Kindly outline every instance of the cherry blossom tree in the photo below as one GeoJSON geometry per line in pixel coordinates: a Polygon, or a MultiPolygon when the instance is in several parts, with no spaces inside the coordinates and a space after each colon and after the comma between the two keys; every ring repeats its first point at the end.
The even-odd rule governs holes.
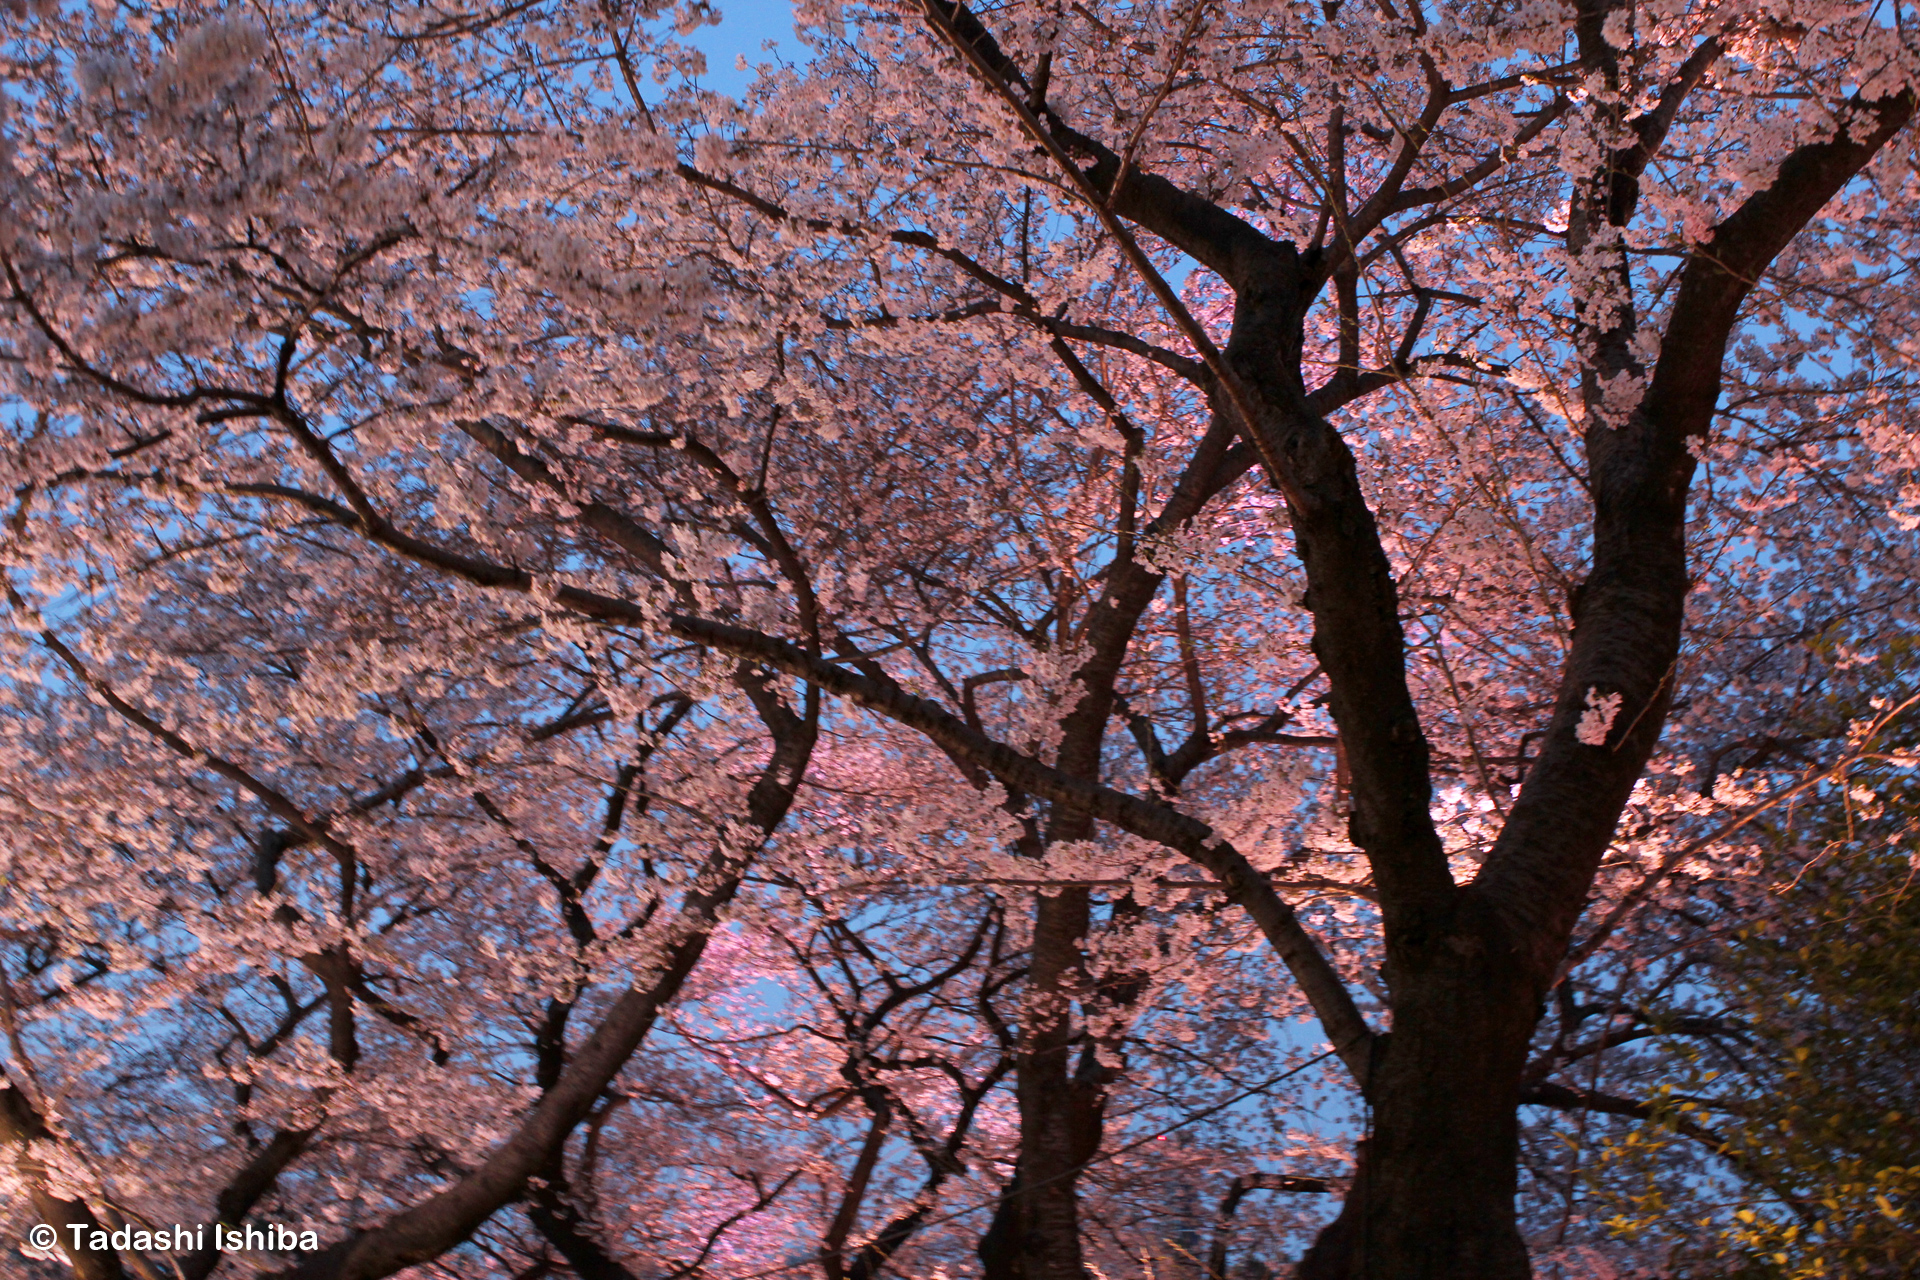
{"type": "MultiPolygon", "coordinates": [[[[8,1110],[21,1183],[47,1218],[78,1223],[207,1199],[241,1214],[290,1174],[340,1227],[288,1276],[369,1279],[482,1245],[504,1271],[639,1275],[626,1224],[607,1222],[612,1147],[654,1161],[622,1076],[727,919],[752,945],[683,1007],[766,1032],[766,1062],[689,1024],[657,1097],[774,1100],[788,1118],[705,1164],[735,1181],[648,1240],[663,1271],[964,1266],[1023,1280],[1134,1266],[1169,1229],[1141,1187],[1180,1161],[1129,1145],[1155,1109],[1226,1107],[1243,1062],[1301,1071],[1311,1053],[1254,1047],[1234,982],[1275,1022],[1312,1015],[1364,1114],[1342,1208],[1298,1265],[1300,1276],[1523,1276],[1549,1240],[1519,1214],[1521,1107],[1619,1109],[1585,1071],[1630,1033],[1596,992],[1639,969],[1634,913],[1705,856],[1734,855],[1762,794],[1722,776],[1822,746],[1772,722],[1781,692],[1847,677],[1832,656],[1908,623],[1919,496],[1910,418],[1912,13],[1831,5],[958,5],[802,5],[809,60],[765,67],[744,104],[673,85],[698,62],[671,34],[704,14],[603,2],[473,10],[373,5],[32,9],[8,19],[6,295],[17,848],[10,886],[43,1037],[85,1040],[89,1001],[133,1044],[218,1064],[247,1161],[235,1174],[118,1191],[150,1149],[56,1122],[96,1084],[16,1080],[8,1110]],[[972,1248],[953,1256],[953,1212],[997,1168],[972,1248]],[[503,1049],[489,1002],[522,1003],[539,1033],[503,1049]],[[756,1013],[723,993],[768,981],[796,1004],[756,1013]]],[[[1217,1181],[1212,1243],[1175,1249],[1224,1274],[1242,1199],[1327,1190],[1307,1142],[1268,1144],[1217,1181]]],[[[135,1259],[73,1257],[82,1274],[120,1275],[135,1259]]]]}

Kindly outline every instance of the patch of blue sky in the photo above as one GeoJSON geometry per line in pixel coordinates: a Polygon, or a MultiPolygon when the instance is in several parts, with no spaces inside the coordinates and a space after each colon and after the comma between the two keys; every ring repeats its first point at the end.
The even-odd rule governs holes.
{"type": "Polygon", "coordinates": [[[741,99],[754,78],[754,66],[776,59],[796,60],[805,52],[795,34],[790,0],[730,0],[718,10],[721,20],[715,25],[700,27],[681,39],[707,56],[707,73],[700,78],[701,86],[741,99]]]}

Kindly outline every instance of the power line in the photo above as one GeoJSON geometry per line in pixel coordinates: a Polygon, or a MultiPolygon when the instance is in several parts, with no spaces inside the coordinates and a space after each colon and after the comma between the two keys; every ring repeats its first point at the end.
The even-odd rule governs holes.
{"type": "MultiPolygon", "coordinates": [[[[1333,1055],[1338,1050],[1330,1049],[1286,1071],[1220,1102],[1194,1112],[1157,1131],[1106,1153],[1099,1155],[1021,1190],[1030,1191],[1078,1174],[1095,1165],[1110,1161],[1159,1139],[1181,1128],[1206,1118],[1289,1079],[1333,1055]]],[[[1013,1192],[1006,1192],[922,1222],[916,1231],[944,1224],[986,1208],[996,1208],[1012,1197],[1013,1192]]],[[[740,1276],[735,1280],[759,1280],[817,1264],[825,1259],[821,1254],[740,1276]]]]}

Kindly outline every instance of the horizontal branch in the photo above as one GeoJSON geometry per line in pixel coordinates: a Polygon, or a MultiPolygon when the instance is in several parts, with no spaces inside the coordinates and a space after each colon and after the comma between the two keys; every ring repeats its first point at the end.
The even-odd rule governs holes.
{"type": "Polygon", "coordinates": [[[920,733],[951,755],[980,766],[1005,785],[1085,813],[1136,836],[1181,852],[1215,877],[1230,900],[1248,912],[1302,988],[1347,1068],[1364,1092],[1373,1037],[1345,985],[1293,911],[1241,852],[1200,819],[1108,786],[1073,777],[983,735],[934,702],[911,694],[885,675],[854,672],[761,632],[682,615],[667,620],[672,634],[784,671],[920,733]]]}
{"type": "MultiPolygon", "coordinates": [[[[1248,912],[1300,985],[1357,1085],[1366,1088],[1373,1035],[1340,977],[1295,914],[1243,854],[1200,819],[1113,788],[1075,778],[989,738],[934,702],[915,696],[878,671],[856,672],[768,634],[685,614],[660,614],[627,600],[570,586],[553,586],[541,594],[556,606],[599,622],[642,628],[658,627],[691,642],[771,667],[922,733],[951,756],[983,768],[1004,785],[1084,813],[1184,854],[1218,880],[1230,900],[1248,912]]],[[[478,586],[532,595],[536,578],[526,571],[445,550],[405,534],[383,519],[370,520],[321,496],[277,486],[253,485],[233,487],[290,502],[322,514],[411,560],[452,573],[478,586]]]]}

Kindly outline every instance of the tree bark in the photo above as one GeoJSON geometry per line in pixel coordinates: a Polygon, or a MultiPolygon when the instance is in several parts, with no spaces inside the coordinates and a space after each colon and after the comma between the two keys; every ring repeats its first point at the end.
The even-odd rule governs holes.
{"type": "Polygon", "coordinates": [[[1299,374],[1301,318],[1314,293],[1315,264],[1283,249],[1240,285],[1234,328],[1226,354],[1257,412],[1246,433],[1287,505],[1307,579],[1316,655],[1326,670],[1353,786],[1349,838],[1367,854],[1381,897],[1393,1031],[1374,1039],[1370,1059],[1358,1077],[1369,1111],[1369,1131],[1344,1208],[1301,1263],[1300,1280],[1522,1280],[1531,1273],[1515,1216],[1519,1085],[1540,996],[1497,913],[1474,888],[1455,886],[1432,818],[1429,750],[1407,682],[1397,589],[1350,450],[1336,429],[1310,407],[1299,374]]]}
{"type": "MultiPolygon", "coordinates": [[[[1218,272],[1236,295],[1232,335],[1221,353],[1135,248],[1134,254],[1199,353],[1214,412],[1242,433],[1288,506],[1353,793],[1352,838],[1372,867],[1382,912],[1392,1035],[1374,1036],[1324,954],[1265,878],[1204,823],[1166,803],[1103,786],[1098,761],[1113,679],[1132,622],[1111,601],[1146,583],[1145,570],[1120,562],[1108,583],[1110,618],[1088,620],[1091,664],[1056,767],[1018,751],[889,679],[876,663],[832,663],[811,647],[686,611],[669,615],[666,628],[678,637],[775,667],[923,733],[966,768],[1053,804],[1054,838],[1070,838],[1067,809],[1185,852],[1254,918],[1308,995],[1371,1109],[1371,1131],[1346,1205],[1301,1265],[1307,1280],[1522,1280],[1530,1269],[1515,1217],[1518,1112],[1525,1049],[1620,813],[1658,739],[1673,690],[1689,577],[1685,539],[1692,447],[1712,427],[1726,345],[1746,296],[1787,244],[1909,121],[1912,94],[1857,100],[1842,131],[1798,150],[1688,258],[1639,407],[1624,423],[1595,423],[1587,434],[1587,471],[1595,506],[1593,563],[1546,737],[1485,865],[1471,885],[1456,885],[1431,818],[1428,748],[1407,683],[1397,588],[1349,448],[1301,377],[1302,320],[1360,244],[1289,245],[1064,124],[964,4],[926,0],[928,23],[1007,106],[1125,249],[1131,222],[1218,272]],[[1617,708],[1599,741],[1576,730],[1598,695],[1617,708]]],[[[1089,908],[1083,894],[1045,900],[1038,914],[1033,988],[1054,1002],[1025,1026],[1018,1091],[1024,1133],[1018,1173],[981,1251],[992,1280],[1083,1280],[1073,1182],[1099,1146],[1100,1100],[1070,1070],[1072,983],[1089,908]]],[[[522,1185],[506,1179],[507,1194],[442,1197],[336,1252],[328,1278],[381,1276],[459,1240],[522,1185]]],[[[375,513],[281,486],[252,484],[232,491],[297,504],[404,557],[496,590],[532,592],[531,574],[408,534],[375,513]]],[[[1606,171],[1582,217],[1627,224],[1642,171],[1679,104],[1716,55],[1708,41],[1606,171]]],[[[1399,191],[1404,167],[1358,211],[1342,210],[1340,238],[1366,238],[1384,217],[1444,197],[1399,191]]],[[[637,603],[566,585],[552,601],[585,618],[651,628],[659,618],[637,603]]],[[[581,521],[647,564],[655,544],[617,511],[583,508],[581,521]]],[[[1598,368],[1641,351],[1624,327],[1590,334],[1598,368]]],[[[1603,31],[1604,3],[1582,20],[1586,44],[1603,31]]],[[[571,1115],[541,1125],[563,1140],[571,1115]]],[[[517,471],[540,484],[543,473],[520,460],[517,471]]]]}
{"type": "Polygon", "coordinates": [[[1461,893],[1452,919],[1423,944],[1390,943],[1388,968],[1393,975],[1394,1029],[1379,1039],[1369,1093],[1369,1133],[1359,1153],[1355,1177],[1338,1218],[1319,1237],[1297,1271],[1299,1280],[1514,1280],[1530,1275],[1528,1256],[1515,1219],[1520,1081],[1538,1008],[1531,985],[1502,942],[1501,931],[1470,889],[1461,893]]]}
{"type": "Polygon", "coordinates": [[[62,1197],[53,1189],[44,1158],[44,1149],[56,1141],[55,1134],[26,1094],[10,1083],[0,1083],[0,1142],[11,1147],[14,1169],[40,1222],[54,1228],[56,1241],[78,1280],[125,1280],[127,1273],[117,1252],[110,1250],[73,1249],[73,1230],[78,1227],[84,1237],[104,1227],[84,1199],[62,1197]],[[40,1153],[33,1150],[36,1144],[44,1148],[40,1153]]]}
{"type": "MultiPolygon", "coordinates": [[[[1771,186],[1753,195],[1688,262],[1643,402],[1625,424],[1590,426],[1586,443],[1595,505],[1594,556],[1549,733],[1485,865],[1472,884],[1444,891],[1416,877],[1398,891],[1381,878],[1393,1030],[1381,1040],[1365,1091],[1373,1112],[1372,1134],[1347,1204],[1301,1264],[1301,1280],[1525,1280],[1532,1272],[1514,1215],[1521,1074],[1527,1046],[1616,823],[1658,740],[1673,693],[1689,577],[1684,530],[1694,461],[1688,442],[1707,437],[1717,408],[1722,364],[1741,304],[1781,250],[1912,116],[1914,98],[1907,93],[1861,105],[1864,128],[1793,152],[1771,186]],[[1621,695],[1620,711],[1599,744],[1576,733],[1589,691],[1621,695]]],[[[1365,784],[1356,778],[1355,836],[1379,874],[1397,866],[1398,849],[1377,850],[1364,817],[1365,784]]],[[[1313,595],[1342,582],[1317,568],[1311,528],[1300,541],[1313,595]]],[[[1344,674],[1328,661],[1343,738],[1356,705],[1338,692],[1344,674]]],[[[1322,601],[1314,600],[1317,648],[1327,660],[1340,646],[1323,647],[1322,601]]],[[[1284,473],[1273,478],[1294,507],[1299,480],[1284,473]]],[[[1281,454],[1269,444],[1262,458],[1298,466],[1302,450],[1281,454]]]]}
{"type": "MultiPolygon", "coordinates": [[[[1077,1209],[1080,1172],[1100,1151],[1106,1092],[1116,1072],[1079,1040],[1072,1005],[1103,998],[1131,1003],[1133,986],[1118,982],[1097,993],[1086,970],[1084,943],[1092,923],[1092,896],[1085,887],[1038,896],[1026,1004],[1015,1073],[1021,1128],[1017,1171],[978,1250],[985,1280],[1086,1280],[1077,1209]]],[[[1131,533],[1123,533],[1106,573],[1103,593],[1087,609],[1080,631],[1088,654],[1074,675],[1081,692],[1063,718],[1057,768],[1066,777],[1097,784],[1102,777],[1104,736],[1116,702],[1116,682],[1140,619],[1165,579],[1134,559],[1131,533]]],[[[1202,440],[1149,531],[1171,528],[1191,518],[1238,471],[1225,461],[1232,428],[1219,422],[1202,440]]],[[[1083,806],[1056,804],[1040,848],[1097,838],[1097,817],[1083,806]]],[[[1109,398],[1078,359],[1056,342],[1056,350],[1087,391],[1118,416],[1109,398]]],[[[1135,527],[1134,488],[1123,485],[1116,525],[1124,531],[1135,527]]]]}
{"type": "Polygon", "coordinates": [[[1080,1170],[1098,1150],[1103,1126],[1104,1082],[1080,1078],[1072,1069],[1075,1034],[1071,989],[1084,961],[1081,946],[1091,919],[1089,890],[1080,887],[1037,899],[1031,971],[1015,1074],[1021,1136],[1016,1174],[979,1248],[984,1280],[1082,1280],[1086,1276],[1078,1220],[1078,1183],[1080,1170]]]}

